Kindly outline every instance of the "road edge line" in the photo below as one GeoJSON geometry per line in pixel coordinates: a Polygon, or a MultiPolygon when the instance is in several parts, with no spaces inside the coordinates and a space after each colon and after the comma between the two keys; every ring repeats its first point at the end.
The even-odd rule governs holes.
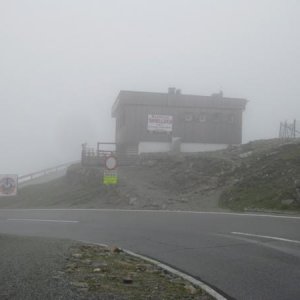
{"type": "MultiPolygon", "coordinates": [[[[123,252],[134,257],[147,261],[155,265],[160,268],[180,277],[196,286],[200,287],[201,289],[217,300],[229,300],[226,298],[215,290],[202,281],[193,277],[192,276],[185,273],[167,265],[161,262],[149,257],[138,254],[130,250],[125,249],[121,248],[123,252]]],[[[91,242],[87,241],[80,240],[79,242],[83,242],[81,243],[96,245],[104,247],[109,247],[107,244],[91,242]]]]}
{"type": "Polygon", "coordinates": [[[207,211],[201,211],[179,210],[157,210],[149,209],[145,210],[141,209],[125,209],[103,208],[0,208],[0,212],[3,211],[92,211],[115,212],[132,212],[155,213],[181,213],[192,214],[223,215],[247,217],[263,217],[276,218],[291,219],[295,219],[300,220],[300,214],[277,214],[243,213],[229,212],[207,211]]]}

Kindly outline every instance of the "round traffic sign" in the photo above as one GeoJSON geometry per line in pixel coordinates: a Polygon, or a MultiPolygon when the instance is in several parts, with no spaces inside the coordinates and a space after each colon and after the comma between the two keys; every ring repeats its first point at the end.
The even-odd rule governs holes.
{"type": "Polygon", "coordinates": [[[116,157],[112,156],[107,156],[109,157],[106,157],[105,163],[106,169],[111,170],[112,170],[116,169],[117,165],[117,161],[116,157]]]}
{"type": "Polygon", "coordinates": [[[0,195],[7,195],[7,196],[16,194],[17,186],[17,180],[16,176],[0,176],[0,195]]]}

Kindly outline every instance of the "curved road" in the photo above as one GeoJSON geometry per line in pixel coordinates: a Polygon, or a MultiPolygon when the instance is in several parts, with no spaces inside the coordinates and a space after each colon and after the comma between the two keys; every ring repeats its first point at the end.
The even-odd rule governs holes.
{"type": "Polygon", "coordinates": [[[90,209],[51,209],[23,210],[19,209],[9,210],[1,209],[0,214],[0,233],[64,238],[117,245],[164,262],[198,278],[221,291],[230,298],[239,299],[279,299],[300,299],[300,217],[256,214],[233,214],[227,213],[148,211],[135,211],[90,209]]]}

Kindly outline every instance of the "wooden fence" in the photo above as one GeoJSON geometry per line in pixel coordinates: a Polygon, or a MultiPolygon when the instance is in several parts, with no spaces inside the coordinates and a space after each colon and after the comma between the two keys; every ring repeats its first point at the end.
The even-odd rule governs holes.
{"type": "Polygon", "coordinates": [[[296,121],[298,120],[295,120],[291,123],[286,122],[288,121],[282,122],[280,123],[279,138],[288,139],[294,139],[298,137],[300,137],[300,133],[299,122],[296,121]]]}

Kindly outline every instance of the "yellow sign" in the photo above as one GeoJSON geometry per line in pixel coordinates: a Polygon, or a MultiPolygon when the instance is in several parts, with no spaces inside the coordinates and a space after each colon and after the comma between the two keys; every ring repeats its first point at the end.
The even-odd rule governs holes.
{"type": "Polygon", "coordinates": [[[104,176],[103,179],[103,184],[106,185],[114,185],[118,183],[118,177],[116,176],[104,176]]]}
{"type": "Polygon", "coordinates": [[[104,173],[103,180],[103,184],[106,185],[116,185],[118,182],[118,178],[116,170],[105,170],[104,173]]]}

